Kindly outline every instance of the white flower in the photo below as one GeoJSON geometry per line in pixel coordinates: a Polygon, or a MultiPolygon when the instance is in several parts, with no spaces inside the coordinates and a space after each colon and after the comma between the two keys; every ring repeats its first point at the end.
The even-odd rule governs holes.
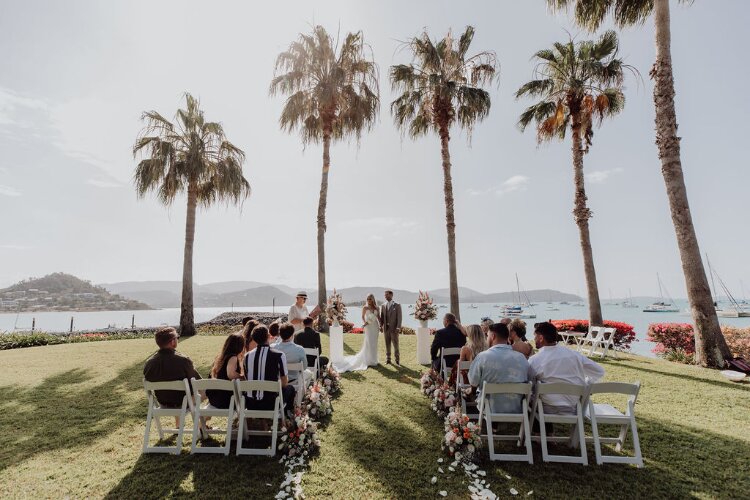
{"type": "Polygon", "coordinates": [[[434,475],[431,479],[431,484],[435,484],[437,481],[437,477],[435,476],[434,475]]]}
{"type": "Polygon", "coordinates": [[[445,490],[441,490],[439,493],[440,496],[445,497],[447,496],[447,492],[445,490]]]}
{"type": "Polygon", "coordinates": [[[513,495],[517,495],[518,493],[518,492],[515,488],[511,488],[510,491],[511,494],[513,495]]]}

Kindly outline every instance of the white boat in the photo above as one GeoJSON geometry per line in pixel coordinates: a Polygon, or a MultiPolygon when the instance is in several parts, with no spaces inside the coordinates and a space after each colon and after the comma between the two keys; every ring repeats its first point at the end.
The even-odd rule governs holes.
{"type": "Polygon", "coordinates": [[[629,288],[629,292],[628,299],[622,302],[622,306],[626,308],[638,308],[639,306],[633,302],[631,290],[629,288]]]}
{"type": "Polygon", "coordinates": [[[716,298],[714,303],[716,310],[716,314],[720,317],[733,318],[750,317],[750,309],[748,309],[745,301],[737,301],[721,278],[711,265],[708,255],[706,255],[706,259],[711,276],[711,282],[713,286],[713,295],[716,297],[715,279],[717,279],[730,303],[726,307],[720,306],[716,298]]]}
{"type": "Polygon", "coordinates": [[[671,298],[668,292],[661,282],[661,281],[659,276],[657,272],[657,279],[659,288],[659,292],[661,300],[650,305],[645,307],[642,311],[644,312],[657,313],[666,313],[679,312],[679,308],[675,307],[671,298]],[[669,302],[664,302],[663,292],[665,292],[669,298],[669,302]]]}
{"type": "Polygon", "coordinates": [[[476,309],[479,307],[474,304],[470,304],[468,307],[471,309],[476,309]]]}
{"type": "Polygon", "coordinates": [[[523,294],[527,300],[522,303],[521,297],[522,289],[517,275],[516,273],[517,291],[518,302],[513,305],[503,307],[501,318],[504,317],[514,318],[531,319],[536,318],[536,314],[533,310],[534,304],[529,299],[524,289],[523,294]],[[533,312],[525,312],[522,304],[529,306],[533,312]]]}

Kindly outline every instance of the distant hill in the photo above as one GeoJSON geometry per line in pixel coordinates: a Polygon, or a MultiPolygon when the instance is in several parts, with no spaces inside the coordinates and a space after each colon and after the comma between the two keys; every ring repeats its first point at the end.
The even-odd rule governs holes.
{"type": "Polygon", "coordinates": [[[88,311],[111,310],[135,310],[150,309],[150,306],[140,301],[126,298],[116,294],[112,294],[104,288],[65,273],[55,273],[39,278],[32,278],[22,281],[0,291],[0,311],[88,311]]]}
{"type": "MultiPolygon", "coordinates": [[[[293,304],[295,294],[301,289],[282,285],[275,285],[251,281],[230,281],[194,285],[194,303],[195,307],[248,306],[269,306],[274,298],[277,306],[293,304]]],[[[180,307],[181,297],[181,281],[156,281],[154,282],[130,282],[103,284],[101,286],[114,293],[118,293],[128,298],[144,302],[156,308],[180,307]]],[[[509,292],[486,294],[460,286],[459,293],[462,302],[473,303],[512,303],[517,301],[517,292],[509,292]]],[[[373,286],[362,286],[337,289],[347,303],[362,303],[369,293],[373,294],[378,302],[383,301],[385,287],[373,286]]],[[[584,300],[579,296],[552,290],[532,290],[526,292],[522,300],[528,299],[533,302],[549,301],[554,302],[566,301],[575,302],[584,300]]],[[[419,292],[393,288],[395,300],[403,304],[415,303],[419,292]]],[[[439,289],[428,292],[436,303],[449,303],[449,289],[439,289]]],[[[317,290],[306,289],[310,298],[309,303],[316,303],[317,290]]]]}

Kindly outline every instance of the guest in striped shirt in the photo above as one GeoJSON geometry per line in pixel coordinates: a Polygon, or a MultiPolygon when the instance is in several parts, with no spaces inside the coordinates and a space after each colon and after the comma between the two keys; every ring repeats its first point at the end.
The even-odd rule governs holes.
{"type": "MultiPolygon", "coordinates": [[[[243,363],[246,380],[275,381],[281,380],[283,402],[287,412],[292,411],[295,393],[294,387],[288,384],[288,378],[287,363],[285,354],[271,349],[268,343],[269,339],[269,331],[265,325],[257,325],[252,332],[252,339],[257,346],[246,354],[243,363]]],[[[257,410],[273,410],[276,393],[260,391],[251,391],[245,394],[247,408],[257,410]]]]}

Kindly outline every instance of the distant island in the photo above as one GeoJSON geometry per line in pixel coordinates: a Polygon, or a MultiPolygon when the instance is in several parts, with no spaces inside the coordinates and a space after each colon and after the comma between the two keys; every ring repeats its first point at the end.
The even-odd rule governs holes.
{"type": "Polygon", "coordinates": [[[57,311],[101,311],[124,310],[145,310],[153,308],[137,299],[127,298],[111,293],[104,288],[65,273],[54,273],[40,278],[30,278],[4,289],[0,289],[0,312],[57,311]]]}
{"type": "MultiPolygon", "coordinates": [[[[274,304],[278,307],[287,307],[294,302],[294,297],[299,290],[305,290],[313,303],[317,297],[317,290],[312,289],[294,288],[288,286],[251,281],[231,281],[205,284],[194,284],[194,307],[221,307],[225,306],[244,307],[270,306],[274,304]]],[[[181,281],[142,281],[136,282],[107,283],[98,285],[110,292],[131,299],[141,301],[155,308],[172,308],[180,306],[181,296],[181,281]]],[[[517,292],[484,293],[461,287],[458,292],[463,303],[513,303],[519,301],[517,292]]],[[[555,290],[543,289],[522,292],[521,302],[579,302],[583,300],[580,296],[555,290]]],[[[379,302],[383,300],[385,287],[373,286],[371,287],[353,287],[337,289],[348,305],[356,306],[362,304],[367,294],[373,293],[379,302]]],[[[402,304],[411,304],[417,301],[418,292],[393,288],[395,299],[402,304]]],[[[447,289],[428,291],[436,303],[449,303],[449,293],[447,289]]]]}

